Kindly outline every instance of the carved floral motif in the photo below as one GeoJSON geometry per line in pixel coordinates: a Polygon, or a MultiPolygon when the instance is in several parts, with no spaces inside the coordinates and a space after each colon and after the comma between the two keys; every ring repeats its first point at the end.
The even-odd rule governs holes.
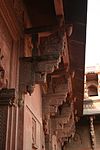
{"type": "Polygon", "coordinates": [[[8,82],[6,78],[5,80],[5,71],[2,65],[2,60],[4,57],[1,52],[1,48],[0,51],[0,89],[5,88],[7,88],[8,82]]]}

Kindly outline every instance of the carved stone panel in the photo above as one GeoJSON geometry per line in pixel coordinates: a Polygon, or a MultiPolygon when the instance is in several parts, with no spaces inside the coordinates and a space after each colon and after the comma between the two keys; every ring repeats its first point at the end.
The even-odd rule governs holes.
{"type": "Polygon", "coordinates": [[[7,119],[8,107],[6,106],[7,107],[3,106],[0,106],[0,150],[5,150],[6,141],[6,137],[7,123],[7,119]]]}
{"type": "Polygon", "coordinates": [[[33,118],[32,121],[32,145],[36,144],[36,122],[33,118]]]}
{"type": "Polygon", "coordinates": [[[13,105],[15,96],[15,89],[4,89],[0,90],[0,105],[2,106],[6,105],[4,106],[13,105]]]}
{"type": "Polygon", "coordinates": [[[62,54],[62,53],[64,49],[64,31],[60,30],[56,32],[47,37],[46,40],[43,41],[40,45],[40,50],[43,52],[41,53],[45,55],[50,54],[54,54],[56,51],[58,54],[62,54]]]}

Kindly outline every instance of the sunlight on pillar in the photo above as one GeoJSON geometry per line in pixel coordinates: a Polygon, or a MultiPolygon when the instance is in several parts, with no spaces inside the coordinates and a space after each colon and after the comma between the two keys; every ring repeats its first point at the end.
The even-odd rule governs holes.
{"type": "Polygon", "coordinates": [[[86,55],[85,64],[86,68],[88,66],[100,65],[100,0],[88,0],[88,4],[87,19],[87,30],[86,45],[86,55]]]}

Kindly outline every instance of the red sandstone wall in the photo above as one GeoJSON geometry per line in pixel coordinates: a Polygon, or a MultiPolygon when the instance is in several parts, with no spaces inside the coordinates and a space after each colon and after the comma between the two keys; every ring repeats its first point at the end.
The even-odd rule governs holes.
{"type": "MultiPolygon", "coordinates": [[[[1,53],[4,57],[0,63],[4,69],[5,70],[5,74],[4,78],[6,82],[7,79],[8,85],[7,83],[7,88],[15,88],[16,92],[16,96],[15,100],[16,106],[9,107],[8,112],[7,125],[6,140],[6,150],[22,150],[23,144],[23,120],[23,116],[19,117],[21,116],[18,114],[22,114],[22,109],[19,108],[16,102],[18,102],[18,95],[19,77],[19,57],[23,56],[24,52],[23,45],[24,44],[23,40],[23,36],[24,36],[21,31],[21,30],[23,26],[23,9],[21,5],[20,4],[20,0],[14,0],[16,1],[10,0],[3,0],[5,1],[0,1],[0,46],[1,52],[0,56],[1,58],[1,53]],[[21,120],[21,121],[18,120],[22,119],[21,120]],[[21,127],[21,128],[18,127],[22,126],[21,127]]],[[[3,120],[0,120],[0,124],[2,124],[3,120]]],[[[1,135],[3,129],[0,129],[1,135]]],[[[26,149],[29,150],[29,148],[26,149]]]]}
{"type": "Polygon", "coordinates": [[[4,21],[1,15],[0,16],[0,43],[1,55],[5,56],[4,57],[2,60],[1,64],[3,67],[5,71],[5,80],[6,78],[9,82],[10,76],[10,60],[11,54],[10,56],[11,52],[12,44],[12,39],[10,34],[4,21]]]}
{"type": "Polygon", "coordinates": [[[33,135],[35,139],[34,144],[38,149],[39,150],[43,149],[42,148],[42,145],[44,145],[43,140],[44,142],[44,139],[42,129],[42,101],[40,87],[39,85],[35,85],[34,91],[32,95],[31,96],[27,95],[29,94],[25,95],[24,115],[24,150],[31,150],[32,148],[32,137],[33,135]],[[32,123],[35,124],[33,134],[32,131],[32,123]]]}

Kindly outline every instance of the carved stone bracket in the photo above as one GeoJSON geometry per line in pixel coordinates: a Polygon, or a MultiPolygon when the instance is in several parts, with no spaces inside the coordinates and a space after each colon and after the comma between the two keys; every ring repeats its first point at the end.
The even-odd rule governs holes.
{"type": "MultiPolygon", "coordinates": [[[[62,105],[63,102],[66,101],[67,93],[68,92],[63,93],[65,92],[59,92],[61,93],[47,94],[47,95],[43,97],[43,103],[44,107],[43,105],[44,110],[43,111],[50,116],[52,116],[56,114],[58,110],[58,108],[61,104],[62,105]]],[[[66,90],[67,91],[67,87],[66,90]]]]}
{"type": "Polygon", "coordinates": [[[63,138],[67,137],[67,138],[74,134],[75,134],[75,124],[72,124],[72,125],[65,127],[67,128],[57,130],[57,134],[58,140],[59,138],[63,138]]]}
{"type": "Polygon", "coordinates": [[[70,126],[71,120],[71,116],[72,114],[70,108],[68,109],[70,110],[66,113],[69,113],[64,116],[60,116],[60,115],[55,118],[55,120],[57,128],[58,129],[60,125],[60,128],[64,128],[65,123],[67,126],[70,126]]]}
{"type": "Polygon", "coordinates": [[[58,129],[56,129],[57,134],[57,138],[60,139],[65,140],[65,141],[69,139],[67,138],[73,138],[75,134],[75,123],[73,118],[71,118],[68,123],[64,123],[64,127],[62,129],[62,127],[58,129]]]}
{"type": "Polygon", "coordinates": [[[41,42],[39,47],[40,49],[41,52],[42,50],[42,54],[45,55],[51,54],[55,54],[56,51],[58,54],[62,54],[64,51],[65,46],[64,48],[65,36],[65,32],[63,28],[61,28],[63,27],[59,28],[59,30],[54,33],[53,33],[49,36],[42,42],[41,42]]]}
{"type": "Polygon", "coordinates": [[[48,74],[47,78],[47,82],[48,86],[47,94],[44,94],[43,97],[43,101],[44,113],[49,114],[49,116],[55,115],[57,113],[58,109],[59,106],[63,104],[63,102],[67,100],[68,88],[67,78],[67,74],[66,69],[64,69],[58,68],[60,69],[55,69],[53,73],[49,74],[48,74]]]}
{"type": "Polygon", "coordinates": [[[45,83],[46,81],[46,75],[49,73],[53,72],[53,71],[55,67],[58,68],[58,65],[60,61],[60,56],[57,54],[53,54],[55,55],[47,55],[41,56],[25,57],[20,59],[20,87],[19,87],[21,92],[28,92],[31,96],[31,94],[33,91],[33,87],[36,83],[38,84],[45,83]]]}
{"type": "Polygon", "coordinates": [[[9,105],[12,106],[14,102],[15,96],[15,89],[4,89],[0,90],[0,105],[7,105],[5,106],[9,105]]]}
{"type": "Polygon", "coordinates": [[[56,132],[56,134],[57,138],[60,143],[66,142],[69,138],[73,138],[75,133],[75,123],[74,119],[73,106],[72,102],[71,101],[70,105],[66,102],[64,103],[63,103],[60,109],[54,117],[51,117],[52,123],[52,133],[55,132],[56,132]]]}

